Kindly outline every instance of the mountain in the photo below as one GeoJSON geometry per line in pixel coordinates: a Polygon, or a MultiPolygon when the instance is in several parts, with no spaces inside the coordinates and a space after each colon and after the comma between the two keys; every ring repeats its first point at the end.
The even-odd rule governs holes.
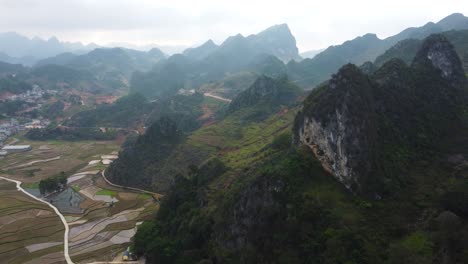
{"type": "Polygon", "coordinates": [[[283,107],[291,106],[301,93],[301,89],[291,83],[285,78],[278,79],[276,80],[266,76],[261,76],[255,81],[253,85],[246,90],[240,93],[230,104],[228,109],[228,113],[232,113],[246,107],[257,106],[257,107],[261,106],[266,108],[263,113],[266,117],[283,107]]]}
{"type": "Polygon", "coordinates": [[[369,77],[353,65],[346,65],[326,84],[315,91],[306,99],[302,113],[297,117],[294,132],[296,143],[305,145],[311,148],[326,170],[331,173],[350,190],[379,196],[407,179],[397,177],[404,165],[423,158],[432,151],[440,147],[437,143],[457,134],[451,128],[463,126],[463,112],[468,102],[468,90],[466,78],[459,58],[451,43],[441,35],[432,35],[424,41],[410,67],[400,60],[390,60],[369,77]]]}
{"type": "Polygon", "coordinates": [[[131,75],[136,71],[145,71],[151,69],[156,63],[165,58],[165,54],[158,49],[153,49],[147,52],[133,50],[120,48],[100,48],[92,50],[88,53],[81,55],[77,55],[70,53],[63,53],[40,61],[35,65],[38,67],[50,65],[58,65],[73,69],[80,71],[85,71],[95,76],[99,80],[116,89],[126,89],[131,75]]]}
{"type": "MultiPolygon", "coordinates": [[[[227,108],[213,108],[220,111],[214,115],[219,117],[219,122],[212,123],[202,126],[206,122],[202,119],[207,108],[214,103],[207,104],[207,99],[199,94],[195,94],[191,96],[177,96],[172,98],[158,100],[162,102],[161,111],[157,118],[153,118],[157,122],[160,118],[168,117],[177,124],[177,129],[184,137],[171,151],[154,159],[147,159],[142,156],[133,154],[140,152],[138,145],[128,144],[128,150],[124,149],[124,158],[120,158],[108,169],[108,177],[118,182],[149,189],[166,192],[177,174],[185,173],[190,165],[199,165],[211,156],[222,150],[232,148],[230,142],[236,142],[250,139],[244,132],[240,132],[244,123],[246,134],[250,127],[263,122],[268,123],[267,119],[279,112],[277,119],[284,120],[286,115],[292,122],[292,114],[286,111],[298,105],[298,97],[302,94],[302,90],[284,78],[274,79],[261,75],[248,89],[238,94],[227,108]],[[136,164],[136,159],[144,159],[144,162],[136,164]],[[133,177],[135,170],[143,172],[133,177]],[[138,177],[145,178],[131,180],[138,177]],[[130,160],[129,156],[135,156],[130,160]]],[[[276,134],[284,129],[284,123],[279,122],[277,126],[268,127],[276,134]]]]}
{"type": "MultiPolygon", "coordinates": [[[[127,117],[122,120],[141,118],[139,119],[146,119],[142,123],[149,126],[145,133],[139,136],[135,139],[130,139],[125,143],[123,148],[119,154],[119,158],[112,164],[106,172],[108,177],[113,181],[130,186],[136,186],[140,188],[151,189],[160,191],[164,191],[168,189],[178,170],[185,170],[185,167],[173,167],[171,155],[178,155],[188,157],[194,160],[200,159],[190,153],[180,152],[179,146],[184,146],[186,135],[197,129],[212,118],[209,113],[213,112],[218,108],[218,104],[208,103],[206,98],[200,94],[196,93],[192,95],[177,95],[154,102],[148,112],[142,113],[143,109],[138,109],[140,115],[127,115],[128,111],[121,111],[126,109],[121,109],[116,113],[126,113],[127,117]],[[171,172],[165,171],[166,166],[171,172]]],[[[84,115],[79,113],[76,118],[71,118],[77,121],[84,120],[78,117],[86,117],[93,119],[92,117],[97,111],[92,111],[84,115]]],[[[108,117],[114,119],[118,122],[121,122],[119,118],[115,119],[112,115],[108,117]]],[[[114,112],[121,107],[114,106],[114,112]]]]}
{"type": "Polygon", "coordinates": [[[26,56],[18,58],[16,57],[12,57],[2,52],[0,52],[0,61],[1,61],[12,64],[20,64],[24,65],[29,66],[33,65],[37,60],[34,57],[30,56],[26,56]]]}
{"type": "Polygon", "coordinates": [[[277,77],[279,73],[284,74],[286,70],[281,60],[300,59],[295,40],[286,24],[271,27],[257,34],[246,37],[239,34],[228,38],[219,47],[209,41],[200,47],[188,50],[183,54],[177,54],[159,63],[148,73],[137,73],[132,77],[131,90],[145,95],[149,97],[159,96],[162,94],[175,93],[180,89],[195,89],[206,83],[222,80],[229,74],[245,71],[252,71],[259,74],[273,74],[273,77],[277,77]],[[269,56],[276,56],[278,60],[269,56]]]}
{"type": "Polygon", "coordinates": [[[193,60],[200,60],[205,58],[211,53],[218,47],[212,40],[208,40],[208,41],[201,45],[201,46],[194,48],[189,48],[185,50],[182,54],[187,57],[193,60]]]}
{"type": "Polygon", "coordinates": [[[164,53],[168,55],[172,55],[176,54],[181,53],[186,49],[189,47],[186,45],[167,45],[149,44],[139,45],[123,42],[113,42],[105,45],[103,46],[109,48],[119,47],[123,48],[136,50],[141,51],[148,51],[155,48],[156,49],[160,50],[164,53]]]}
{"type": "Polygon", "coordinates": [[[26,62],[23,58],[26,57],[30,58],[29,63],[45,58],[57,55],[58,54],[66,52],[74,52],[81,53],[97,48],[94,44],[85,45],[78,43],[61,42],[57,38],[53,37],[47,40],[44,40],[37,37],[31,39],[14,32],[8,32],[6,33],[0,33],[0,52],[6,54],[11,57],[16,58],[17,62],[21,61],[26,62]]]}
{"type": "Polygon", "coordinates": [[[213,61],[223,59],[226,63],[235,64],[230,67],[238,66],[248,60],[248,57],[263,54],[273,55],[285,62],[296,59],[296,60],[300,59],[296,45],[296,41],[294,37],[291,33],[287,24],[279,24],[271,27],[257,34],[250,35],[246,38],[240,34],[227,38],[207,59],[209,61],[213,61]]]}
{"type": "Polygon", "coordinates": [[[378,55],[383,53],[398,42],[405,39],[423,39],[431,34],[451,30],[455,30],[468,29],[468,18],[460,14],[453,14],[436,23],[429,23],[421,27],[411,28],[406,29],[398,34],[384,39],[380,39],[374,34],[368,34],[343,43],[343,44],[335,46],[331,46],[311,59],[306,59],[298,63],[291,63],[288,72],[292,79],[299,79],[298,83],[301,87],[308,88],[312,88],[316,85],[327,79],[343,65],[349,63],[360,65],[367,61],[374,61],[378,55]]]}
{"type": "MultiPolygon", "coordinates": [[[[276,90],[277,84],[274,80],[263,77],[233,100],[239,107],[216,122],[193,131],[176,145],[152,147],[155,155],[166,148],[171,150],[167,157],[158,156],[151,164],[158,165],[129,169],[127,183],[138,182],[141,168],[152,177],[153,188],[164,193],[157,216],[139,226],[133,245],[136,253],[145,256],[148,263],[399,263],[467,263],[466,250],[468,243],[468,204],[467,163],[468,151],[467,80],[456,52],[444,36],[434,35],[426,38],[409,66],[399,59],[392,59],[368,75],[352,64],[344,66],[328,81],[310,93],[301,107],[292,104],[261,119],[250,118],[276,90]]],[[[124,157],[142,159],[138,150],[124,157]]]]}
{"type": "MultiPolygon", "coordinates": [[[[375,65],[379,67],[389,60],[393,58],[398,58],[402,60],[407,63],[411,63],[417,52],[420,48],[423,42],[422,40],[414,39],[408,39],[399,42],[386,51],[385,53],[377,57],[375,61],[375,65]]],[[[458,55],[462,60],[462,64],[466,72],[468,72],[468,30],[451,30],[453,31],[442,32],[443,35],[453,44],[458,55]]]]}
{"type": "Polygon", "coordinates": [[[300,53],[300,56],[303,58],[307,58],[311,59],[317,55],[318,54],[324,51],[326,49],[319,49],[317,50],[311,50],[300,53]]]}
{"type": "Polygon", "coordinates": [[[10,75],[14,74],[14,75],[25,72],[26,70],[26,68],[20,64],[12,64],[0,61],[0,76],[10,75]]]}
{"type": "Polygon", "coordinates": [[[47,89],[58,89],[56,90],[71,89],[95,93],[105,93],[114,90],[116,87],[111,87],[107,84],[97,79],[91,72],[86,70],[76,69],[66,66],[51,64],[44,65],[32,68],[26,67],[20,64],[11,64],[3,62],[0,62],[0,80],[3,84],[3,88],[13,93],[19,93],[32,89],[32,86],[36,84],[47,89]],[[19,87],[19,89],[14,89],[14,87],[19,87]]]}
{"type": "Polygon", "coordinates": [[[130,77],[131,73],[136,70],[145,70],[149,69],[157,62],[165,57],[164,53],[157,49],[153,49],[147,52],[133,50],[120,48],[100,48],[92,50],[88,53],[81,55],[77,55],[70,53],[63,53],[56,56],[39,61],[36,65],[44,65],[51,64],[64,65],[78,69],[87,69],[93,72],[104,74],[108,72],[120,72],[126,76],[130,77]]]}

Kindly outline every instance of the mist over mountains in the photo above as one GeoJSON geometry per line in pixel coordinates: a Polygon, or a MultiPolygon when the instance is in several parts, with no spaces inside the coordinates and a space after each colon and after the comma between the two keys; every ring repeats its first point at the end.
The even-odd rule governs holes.
{"type": "MultiPolygon", "coordinates": [[[[439,21],[406,29],[383,40],[370,32],[326,49],[299,53],[296,37],[287,24],[277,24],[249,35],[233,33],[223,41],[208,40],[199,45],[172,53],[152,45],[144,47],[121,43],[111,47],[62,42],[55,38],[47,40],[25,38],[15,33],[0,34],[0,85],[0,144],[30,144],[29,153],[0,153],[0,172],[42,193],[60,196],[66,192],[80,199],[74,203],[83,214],[69,214],[69,248],[57,245],[26,253],[24,239],[16,239],[19,233],[41,246],[55,240],[39,232],[16,232],[18,225],[27,219],[5,216],[11,209],[0,210],[0,219],[11,220],[15,227],[4,234],[18,244],[0,243],[0,255],[9,263],[53,263],[68,253],[75,263],[98,263],[115,260],[116,253],[128,251],[117,257],[124,261],[141,257],[148,263],[177,263],[216,264],[220,263],[431,264],[463,264],[468,262],[468,18],[457,12],[439,21]]],[[[354,12],[342,9],[355,19],[369,19],[354,12]]],[[[63,204],[72,206],[72,199],[65,198],[63,204]]],[[[199,28],[214,35],[209,26],[199,28]]],[[[336,14],[332,19],[346,19],[336,14]]],[[[63,205],[50,200],[55,207],[63,205]]],[[[53,230],[62,237],[62,230],[53,230]]]]}

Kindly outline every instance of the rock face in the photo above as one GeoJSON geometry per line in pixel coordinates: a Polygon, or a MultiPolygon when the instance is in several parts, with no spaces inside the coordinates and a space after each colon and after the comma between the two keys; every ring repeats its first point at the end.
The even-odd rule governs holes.
{"type": "Polygon", "coordinates": [[[343,67],[329,82],[326,96],[308,99],[307,105],[302,113],[297,116],[295,130],[295,141],[311,148],[326,170],[333,174],[348,188],[359,188],[358,175],[366,174],[370,172],[372,166],[371,143],[375,136],[375,132],[372,125],[374,108],[371,96],[371,85],[369,79],[355,66],[350,64],[343,67]]]}
{"type": "MultiPolygon", "coordinates": [[[[279,217],[278,212],[284,212],[284,207],[274,196],[284,191],[284,181],[270,179],[267,177],[261,177],[240,192],[239,197],[229,214],[227,226],[215,226],[214,241],[223,248],[235,252],[245,252],[248,247],[253,248],[252,239],[253,234],[260,234],[269,232],[265,227],[272,223],[272,219],[279,217]]],[[[249,263],[243,258],[247,257],[241,255],[240,263],[249,263]]],[[[219,263],[224,262],[220,258],[219,263]]]]}
{"type": "Polygon", "coordinates": [[[294,129],[294,142],[299,145],[305,145],[311,148],[324,167],[349,189],[356,192],[370,193],[376,195],[386,188],[384,182],[391,182],[396,173],[389,173],[387,167],[398,167],[412,158],[412,152],[416,153],[451,133],[449,128],[462,124],[463,109],[468,101],[466,79],[459,59],[451,44],[442,36],[436,35],[427,38],[409,68],[401,60],[391,60],[369,76],[355,66],[350,64],[343,67],[332,78],[329,82],[315,91],[305,100],[303,109],[296,118],[294,129]]]}
{"type": "Polygon", "coordinates": [[[300,59],[297,46],[295,38],[292,34],[287,24],[279,24],[271,27],[263,31],[256,35],[252,35],[247,38],[251,45],[257,48],[265,47],[264,53],[271,54],[279,58],[286,63],[291,60],[296,60],[300,59]]]}
{"type": "Polygon", "coordinates": [[[443,77],[457,87],[462,87],[466,81],[466,80],[461,62],[451,43],[442,35],[433,35],[428,37],[417,54],[413,63],[415,67],[427,68],[429,65],[440,71],[443,77]]]}

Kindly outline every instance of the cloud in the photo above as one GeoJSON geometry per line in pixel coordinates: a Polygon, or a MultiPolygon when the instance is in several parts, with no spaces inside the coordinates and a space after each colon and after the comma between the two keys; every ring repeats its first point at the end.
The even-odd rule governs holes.
{"type": "Polygon", "coordinates": [[[230,35],[241,33],[245,35],[255,33],[274,24],[288,23],[302,50],[326,47],[369,32],[377,33],[381,38],[394,34],[410,26],[420,26],[429,21],[436,21],[454,12],[468,13],[468,0],[417,0],[413,1],[403,0],[386,1],[366,0],[344,1],[333,0],[323,1],[302,1],[296,0],[282,1],[246,0],[228,1],[202,0],[194,1],[174,0],[170,1],[126,0],[0,0],[0,31],[14,31],[31,36],[49,37],[54,35],[62,39],[70,41],[96,42],[101,44],[109,42],[126,42],[145,45],[149,43],[190,45],[196,43],[201,43],[210,38],[220,42],[230,35]]]}

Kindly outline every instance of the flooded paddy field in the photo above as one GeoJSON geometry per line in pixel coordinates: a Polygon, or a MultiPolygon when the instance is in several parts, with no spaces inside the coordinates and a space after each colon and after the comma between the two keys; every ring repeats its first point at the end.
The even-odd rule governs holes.
{"type": "MultiPolygon", "coordinates": [[[[101,171],[107,167],[102,162],[103,158],[110,159],[116,159],[119,146],[114,142],[66,142],[35,142],[22,140],[21,144],[31,144],[33,148],[31,152],[13,154],[0,161],[0,171],[5,177],[23,182],[22,187],[28,192],[49,202],[56,207],[65,218],[69,226],[69,254],[74,263],[88,263],[96,261],[111,261],[129,246],[139,224],[146,220],[152,219],[159,207],[158,198],[132,190],[124,189],[109,185],[102,177],[101,171]],[[39,191],[38,184],[40,180],[64,173],[67,177],[67,187],[62,191],[42,197],[39,191]]],[[[50,229],[51,234],[47,234],[36,236],[31,233],[24,234],[31,243],[19,245],[9,251],[12,255],[25,254],[41,261],[35,263],[47,263],[40,254],[45,251],[44,256],[53,257],[56,252],[62,258],[58,261],[63,261],[63,242],[58,244],[63,237],[64,228],[56,214],[56,229],[50,229]]],[[[6,246],[0,244],[0,252],[9,250],[6,246]]],[[[34,223],[30,218],[23,221],[34,223]]],[[[13,216],[12,224],[18,222],[13,216]]]]}

